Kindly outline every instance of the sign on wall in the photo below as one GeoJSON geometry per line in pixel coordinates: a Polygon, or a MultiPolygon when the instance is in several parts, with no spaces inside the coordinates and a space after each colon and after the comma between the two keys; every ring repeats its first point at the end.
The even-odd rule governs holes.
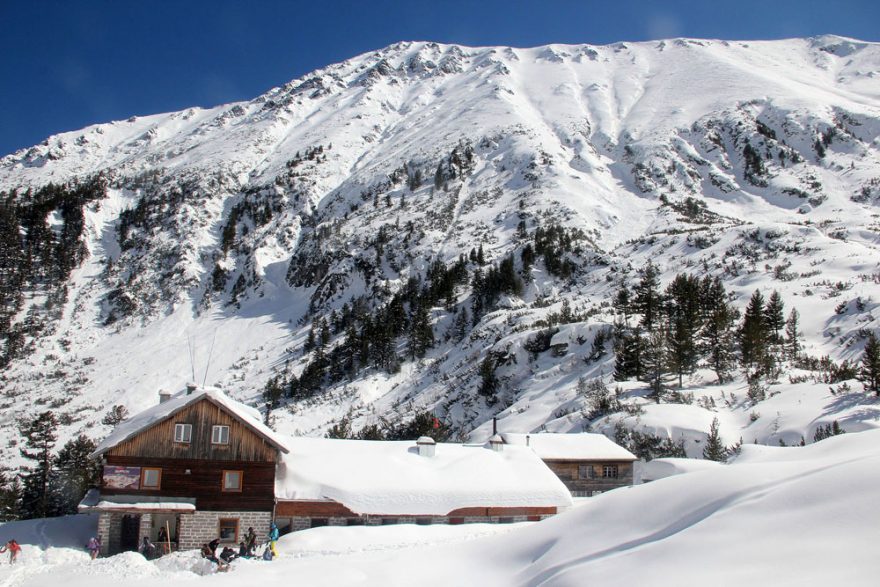
{"type": "Polygon", "coordinates": [[[120,489],[139,489],[141,473],[141,467],[107,466],[105,465],[103,469],[103,484],[105,488],[120,489]]]}

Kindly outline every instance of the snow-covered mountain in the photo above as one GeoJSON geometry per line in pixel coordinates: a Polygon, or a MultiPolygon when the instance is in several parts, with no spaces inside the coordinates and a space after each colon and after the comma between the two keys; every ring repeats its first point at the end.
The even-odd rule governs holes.
{"type": "MultiPolygon", "coordinates": [[[[67,434],[103,435],[110,429],[100,421],[113,404],[137,411],[157,401],[158,389],[178,390],[188,379],[218,385],[240,399],[263,407],[266,385],[281,396],[271,418],[280,431],[318,435],[344,418],[356,428],[432,411],[461,435],[484,435],[494,415],[505,431],[613,429],[615,422],[687,440],[694,455],[715,416],[727,441],[792,442],[837,419],[849,431],[878,426],[878,401],[854,381],[830,388],[816,372],[787,369],[760,398],[745,399],[748,386],[741,377],[720,387],[706,368],[684,378],[684,403],[649,404],[639,382],[620,384],[627,411],[591,422],[583,383],[601,377],[609,384],[615,360],[605,336],[618,315],[610,303],[614,292],[633,285],[649,261],[658,266],[663,286],[679,273],[720,278],[740,309],[755,289],[780,291],[788,309],[798,308],[806,353],[838,362],[859,359],[867,332],[875,331],[880,293],[878,201],[880,197],[880,44],[826,36],[782,41],[734,42],[683,39],[603,46],[553,45],[535,48],[472,48],[432,43],[400,43],[314,72],[247,102],[130,119],[65,133],[0,159],[0,188],[18,202],[32,202],[41,231],[76,246],[27,274],[21,298],[4,297],[5,331],[0,450],[14,457],[15,419],[50,407],[58,411],[67,434]],[[474,274],[503,271],[506,258],[519,280],[475,313],[474,274]],[[399,321],[407,321],[407,331],[360,350],[345,341],[399,321]],[[478,393],[487,363],[495,377],[492,394],[478,393]],[[77,187],[89,186],[73,211],[61,204],[77,187]],[[315,373],[315,362],[328,355],[337,362],[315,373]],[[522,254],[528,246],[544,250],[528,263],[522,254]],[[45,186],[67,186],[56,199],[45,186]]],[[[11,276],[21,258],[1,266],[11,276]]]]}

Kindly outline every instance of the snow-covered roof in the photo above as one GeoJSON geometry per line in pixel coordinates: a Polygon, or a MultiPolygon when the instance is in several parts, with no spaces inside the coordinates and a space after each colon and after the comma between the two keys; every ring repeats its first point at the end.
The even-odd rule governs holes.
{"type": "Polygon", "coordinates": [[[541,459],[550,460],[637,460],[637,457],[602,434],[588,433],[536,433],[532,434],[512,433],[504,433],[501,435],[507,445],[522,446],[528,445],[541,459]]]}
{"type": "Polygon", "coordinates": [[[93,511],[119,511],[136,510],[193,512],[196,508],[196,498],[166,498],[159,496],[125,495],[102,496],[98,489],[90,489],[79,503],[78,510],[82,513],[93,511]]]}
{"type": "Polygon", "coordinates": [[[414,442],[341,440],[295,437],[287,442],[291,452],[283,456],[276,472],[276,498],[280,500],[334,500],[358,514],[419,515],[444,515],[458,508],[471,507],[567,507],[573,504],[568,489],[530,449],[515,446],[496,452],[484,447],[441,443],[436,445],[436,454],[431,457],[420,456],[414,442]]]}
{"type": "Polygon", "coordinates": [[[90,456],[94,458],[143,431],[171,417],[181,410],[205,398],[217,405],[283,452],[288,452],[284,436],[278,434],[263,424],[258,411],[230,398],[217,388],[203,387],[189,393],[182,391],[166,401],[155,405],[135,415],[118,425],[98,446],[90,456]]]}

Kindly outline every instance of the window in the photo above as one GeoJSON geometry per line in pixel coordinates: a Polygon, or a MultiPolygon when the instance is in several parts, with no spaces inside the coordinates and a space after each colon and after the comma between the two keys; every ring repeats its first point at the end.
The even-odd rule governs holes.
{"type": "Polygon", "coordinates": [[[578,465],[578,477],[581,479],[594,478],[594,471],[592,465],[578,465]]]}
{"type": "Polygon", "coordinates": [[[239,521],[237,518],[221,518],[219,521],[219,527],[218,534],[221,542],[239,543],[238,537],[239,521]]]}
{"type": "Polygon", "coordinates": [[[603,465],[603,478],[618,478],[618,465],[603,465]]]}
{"type": "Polygon", "coordinates": [[[222,491],[239,492],[242,490],[242,480],[243,472],[238,470],[224,470],[222,473],[222,491]]]}
{"type": "Polygon", "coordinates": [[[192,425],[184,423],[176,423],[174,431],[174,442],[183,443],[190,443],[192,435],[192,425]]]}
{"type": "Polygon", "coordinates": [[[222,444],[224,445],[229,443],[229,426],[221,425],[214,425],[212,428],[212,444],[222,444]]]}
{"type": "Polygon", "coordinates": [[[159,489],[161,485],[161,477],[162,469],[158,468],[142,468],[141,477],[141,489],[159,489]]]}

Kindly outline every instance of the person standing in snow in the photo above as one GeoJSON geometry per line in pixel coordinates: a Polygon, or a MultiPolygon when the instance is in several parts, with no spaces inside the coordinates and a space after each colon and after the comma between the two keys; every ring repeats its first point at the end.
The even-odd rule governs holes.
{"type": "Polygon", "coordinates": [[[21,550],[20,546],[14,539],[10,539],[3,547],[0,547],[0,554],[8,551],[10,554],[10,564],[14,564],[16,562],[18,554],[21,550]]]}
{"type": "Polygon", "coordinates": [[[156,559],[156,549],[155,545],[151,542],[147,536],[144,536],[140,549],[141,554],[148,560],[156,559]]]}
{"type": "Polygon", "coordinates": [[[251,557],[254,556],[256,548],[257,536],[255,531],[253,527],[249,527],[246,535],[244,544],[245,544],[247,556],[251,557]]]}
{"type": "Polygon", "coordinates": [[[92,560],[96,559],[100,551],[101,545],[100,537],[93,537],[89,539],[86,547],[89,553],[92,560]]]}
{"type": "Polygon", "coordinates": [[[278,556],[278,554],[275,546],[280,534],[277,526],[274,521],[270,524],[269,541],[269,546],[273,556],[273,558],[278,556]]]}

